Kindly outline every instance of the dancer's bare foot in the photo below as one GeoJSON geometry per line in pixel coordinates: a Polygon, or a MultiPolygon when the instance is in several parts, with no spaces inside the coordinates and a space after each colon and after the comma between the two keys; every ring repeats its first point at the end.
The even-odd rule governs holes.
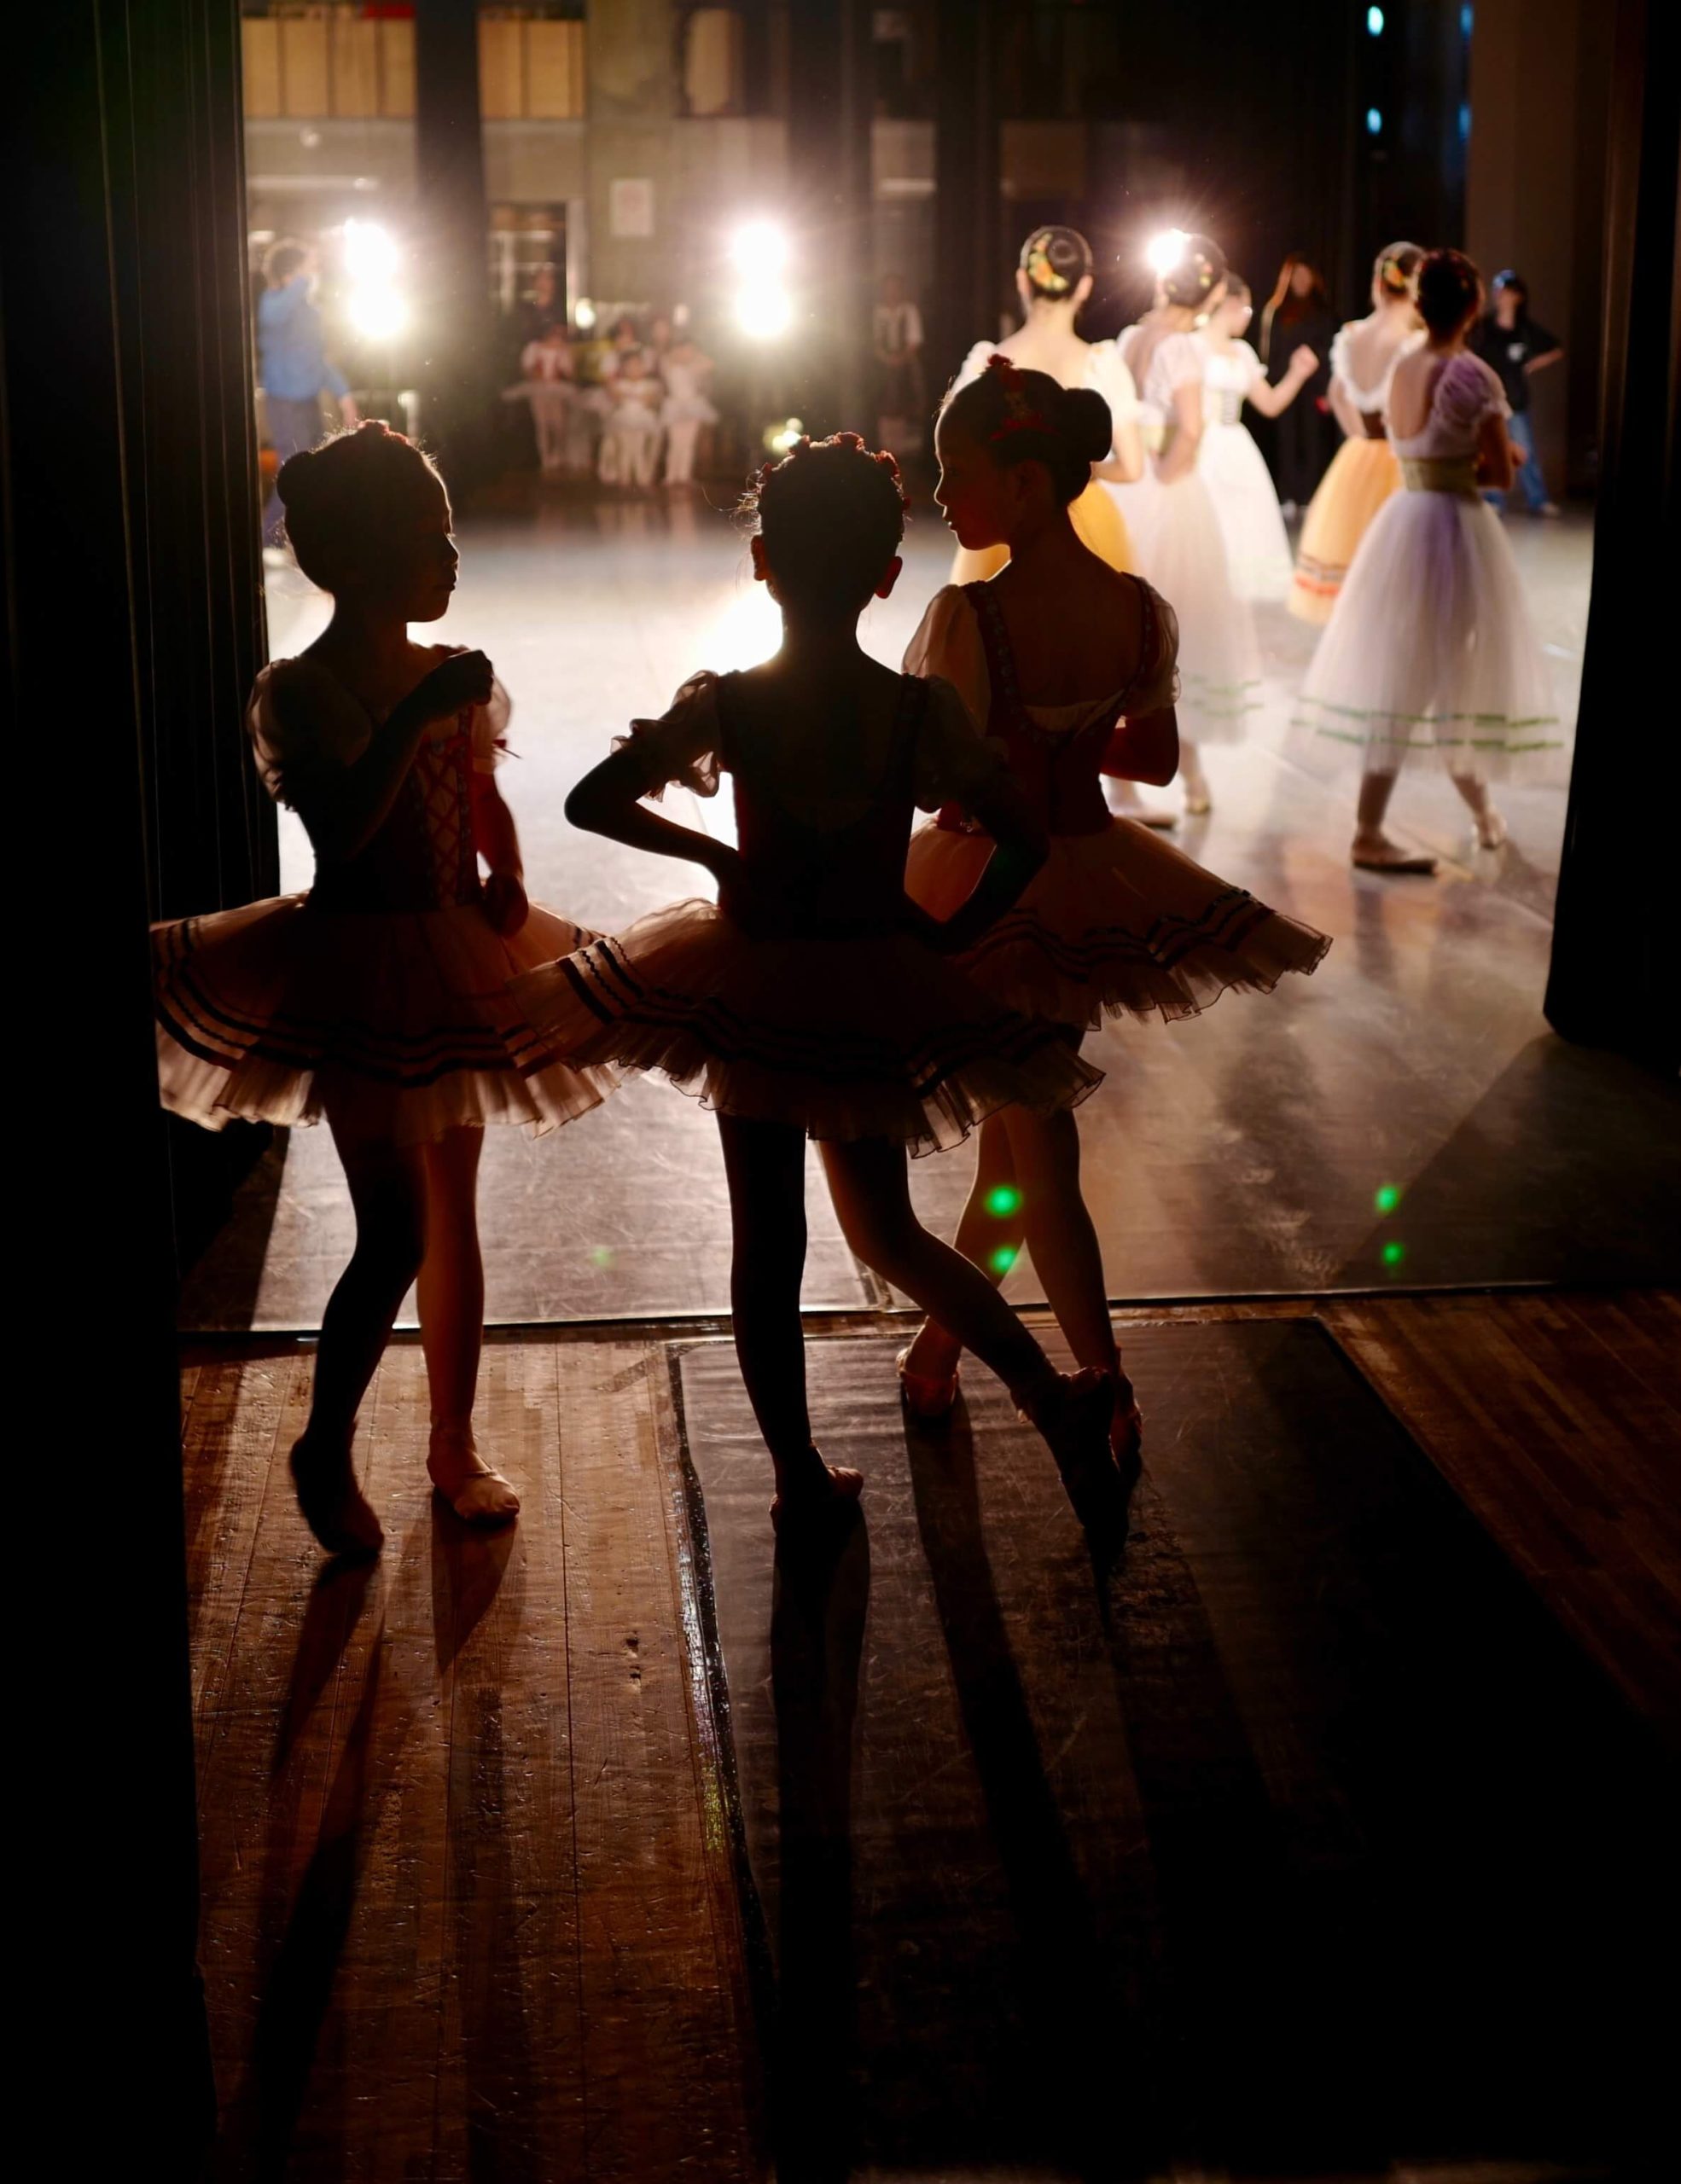
{"type": "Polygon", "coordinates": [[[314,1537],[331,1555],[369,1556],[378,1553],[383,1543],[384,1534],[375,1512],[362,1495],[354,1473],[348,1440],[340,1446],[306,1432],[292,1447],[289,1461],[300,1507],[314,1537]]]}
{"type": "Polygon", "coordinates": [[[827,1463],[813,1446],[798,1466],[777,1467],[777,1491],[769,1510],[772,1525],[776,1530],[824,1520],[856,1505],[861,1495],[864,1476],[855,1468],[827,1463]]]}
{"type": "Polygon", "coordinates": [[[1355,836],[1350,857],[1354,868],[1389,874],[1434,875],[1438,868],[1438,861],[1432,855],[1408,851],[1380,831],[1358,830],[1355,836]]]}
{"type": "Polygon", "coordinates": [[[470,1423],[451,1421],[433,1424],[426,1467],[434,1486],[461,1520],[488,1527],[508,1524],[517,1516],[521,1504],[511,1484],[486,1463],[477,1449],[470,1423]]]}

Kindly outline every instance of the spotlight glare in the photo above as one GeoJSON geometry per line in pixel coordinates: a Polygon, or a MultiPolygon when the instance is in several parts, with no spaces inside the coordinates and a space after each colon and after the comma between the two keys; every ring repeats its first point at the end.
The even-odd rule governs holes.
{"type": "Polygon", "coordinates": [[[398,254],[396,243],[388,230],[377,223],[350,218],[344,223],[343,247],[346,268],[356,285],[374,288],[388,288],[398,264],[398,254]]]}
{"type": "Polygon", "coordinates": [[[1018,1211],[1021,1203],[1021,1194],[1013,1186],[1001,1183],[989,1190],[985,1201],[986,1211],[996,1218],[1006,1218],[1018,1211]]]}
{"type": "Polygon", "coordinates": [[[1394,1211],[1400,1202],[1401,1192],[1399,1187],[1391,1184],[1386,1184],[1376,1190],[1374,1199],[1375,1211],[1381,1216],[1386,1216],[1394,1211]]]}
{"type": "Polygon", "coordinates": [[[753,288],[742,291],[736,302],[736,319],[742,330],[754,340],[774,340],[787,332],[793,317],[791,299],[786,291],[779,288],[753,288]]]}
{"type": "Polygon", "coordinates": [[[1365,125],[1368,134],[1375,136],[1381,133],[1383,125],[1381,113],[1376,107],[1371,107],[1367,109],[1365,116],[1365,125]]]}
{"type": "Polygon", "coordinates": [[[587,296],[579,298],[574,307],[573,315],[575,322],[579,328],[586,332],[593,328],[596,323],[597,315],[595,306],[587,296]]]}
{"type": "Polygon", "coordinates": [[[790,247],[788,231],[775,221],[760,218],[743,224],[730,240],[731,260],[741,272],[762,278],[784,272],[789,261],[790,247]]]}
{"type": "Polygon", "coordinates": [[[369,287],[354,291],[349,301],[349,317],[358,333],[369,340],[391,340],[405,329],[410,318],[408,307],[394,292],[385,287],[369,287]]]}
{"type": "Polygon", "coordinates": [[[1385,1266],[1393,1269],[1398,1267],[1405,1261],[1406,1246],[1397,1239],[1386,1243],[1382,1248],[1381,1257],[1385,1266]]]}
{"type": "Polygon", "coordinates": [[[1001,1275],[1008,1274],[1018,1256],[1017,1252],[1009,1246],[1000,1246],[990,1256],[989,1263],[993,1271],[1001,1275]]]}
{"type": "Polygon", "coordinates": [[[1382,8],[1374,5],[1368,8],[1366,17],[1366,26],[1370,35],[1376,38],[1382,34],[1385,26],[1385,19],[1382,8]]]}
{"type": "Polygon", "coordinates": [[[773,425],[764,433],[764,444],[768,452],[780,458],[788,455],[805,433],[803,421],[796,416],[790,416],[779,425],[773,425]]]}
{"type": "Polygon", "coordinates": [[[1152,238],[1144,254],[1151,270],[1159,276],[1163,276],[1180,261],[1189,238],[1187,231],[1175,227],[1152,238]]]}

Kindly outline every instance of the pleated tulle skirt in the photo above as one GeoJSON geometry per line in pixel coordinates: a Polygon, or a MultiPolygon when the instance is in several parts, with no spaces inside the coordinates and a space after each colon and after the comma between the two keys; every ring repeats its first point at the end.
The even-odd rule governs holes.
{"type": "MultiPolygon", "coordinates": [[[[1101,834],[1052,837],[1050,857],[1018,903],[960,963],[992,999],[1015,1010],[1089,1029],[1108,1016],[1160,1014],[1166,1021],[1196,1014],[1228,990],[1270,990],[1286,973],[1312,973],[1331,944],[1326,936],[1279,914],[1201,867],[1149,829],[1119,817],[1101,834]]],[[[907,869],[907,892],[934,917],[946,918],[969,896],[994,848],[991,837],[926,825],[912,837],[907,869]]]]}
{"type": "Polygon", "coordinates": [[[1073,1105],[1102,1080],[1056,1026],[1000,1006],[959,969],[906,932],[831,938],[752,938],[712,903],[697,899],[674,903],[641,919],[625,931],[515,982],[514,1000],[543,1037],[581,1064],[657,1072],[717,1111],[739,1118],[788,1123],[817,1140],[891,1139],[919,1153],[950,1147],[992,1112],[1015,1104],[1042,1114],[1073,1105]]]}
{"type": "Polygon", "coordinates": [[[1368,530],[1305,680],[1296,718],[1323,737],[1349,746],[1367,770],[1390,774],[1411,763],[1485,781],[1558,779],[1563,771],[1564,741],[1549,672],[1530,619],[1519,572],[1499,518],[1475,494],[1404,490],[1387,501],[1368,530]]]}
{"type": "Polygon", "coordinates": [[[1198,451],[1198,468],[1208,488],[1225,548],[1231,583],[1240,598],[1253,602],[1283,601],[1291,585],[1294,562],[1277,492],[1265,459],[1248,428],[1241,422],[1209,424],[1198,451]]]}
{"type": "Polygon", "coordinates": [[[451,1127],[509,1123],[546,1132],[598,1105],[616,1083],[610,1071],[573,1067],[509,998],[509,979],[590,939],[590,933],[537,904],[518,934],[501,938],[475,904],[413,913],[323,911],[297,894],[153,928],[158,1060],[162,1101],[171,1111],[212,1130],[236,1118],[281,1125],[312,1124],[326,1113],[336,1127],[410,1146],[433,1140],[451,1127]]]}
{"type": "Polygon", "coordinates": [[[1387,439],[1347,439],[1335,454],[1309,506],[1302,526],[1287,604],[1292,615],[1321,626],[1328,624],[1364,536],[1379,511],[1399,488],[1401,476],[1398,460],[1387,439]]]}
{"type": "MultiPolygon", "coordinates": [[[[1094,479],[1070,506],[1070,519],[1083,543],[1119,572],[1137,572],[1137,566],[1126,524],[1113,498],[1099,481],[1094,479]]],[[[960,585],[992,578],[1009,564],[1009,548],[1001,544],[980,550],[958,547],[954,556],[951,583],[960,585]]]]}
{"type": "Polygon", "coordinates": [[[1253,611],[1234,587],[1223,535],[1208,486],[1197,468],[1164,484],[1149,464],[1143,478],[1127,485],[1103,489],[1120,501],[1135,547],[1137,570],[1174,609],[1178,623],[1181,691],[1177,710],[1181,730],[1192,742],[1215,744],[1241,741],[1261,700],[1261,659],[1253,611]]]}

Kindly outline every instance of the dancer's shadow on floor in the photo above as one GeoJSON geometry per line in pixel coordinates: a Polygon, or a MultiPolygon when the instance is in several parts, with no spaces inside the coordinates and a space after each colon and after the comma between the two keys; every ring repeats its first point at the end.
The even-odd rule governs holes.
{"type": "Polygon", "coordinates": [[[784,1535],[776,1554],[771,1640],[772,1690],[777,1730],[780,1833],[779,1979],[773,2122],[780,2184],[828,2184],[851,2173],[858,2135],[853,2085],[855,1976],[852,1933],[851,1805],[853,1733],[870,1580],[870,1536],[860,1512],[848,1512],[834,1531],[814,1540],[784,1535]]]}
{"type": "MultiPolygon", "coordinates": [[[[971,1746],[997,1852],[1003,1867],[1021,1952],[1018,2015],[1027,2034],[1015,2086],[998,2090],[1000,2121],[1017,2123],[1016,2136],[1032,2135],[1032,2154],[1084,2176],[1113,2179],[1132,2173],[1126,2140],[1127,2060],[1117,1976],[1124,1968],[1106,1961],[1096,1937],[1097,1923],[1047,1773],[996,1589],[985,1542],[971,1432],[961,1409],[937,1437],[907,1427],[906,1440],[916,1513],[964,1727],[971,1746]]],[[[1104,1550],[1118,1556],[1125,1530],[1104,1550]]]]}

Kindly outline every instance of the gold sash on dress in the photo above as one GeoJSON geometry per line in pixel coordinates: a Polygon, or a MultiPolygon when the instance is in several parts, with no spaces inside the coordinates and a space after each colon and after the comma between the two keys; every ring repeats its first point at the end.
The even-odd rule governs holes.
{"type": "Polygon", "coordinates": [[[1476,497],[1480,491],[1474,456],[1418,457],[1404,456],[1399,461],[1405,488],[1413,491],[1456,494],[1476,497]]]}

